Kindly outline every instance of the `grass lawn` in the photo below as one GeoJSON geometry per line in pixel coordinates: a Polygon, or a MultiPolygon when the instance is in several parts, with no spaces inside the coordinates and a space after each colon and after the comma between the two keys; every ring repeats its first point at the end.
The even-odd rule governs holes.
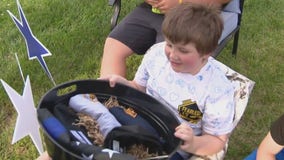
{"type": "MultiPolygon", "coordinates": [[[[271,123],[273,121],[284,112],[284,104],[283,100],[284,86],[284,19],[284,0],[247,0],[245,3],[237,57],[235,58],[231,56],[231,44],[224,49],[217,59],[256,82],[255,86],[251,95],[245,114],[237,127],[231,137],[226,159],[231,160],[239,160],[244,158],[257,146],[268,131],[271,123]]],[[[44,58],[56,83],[59,84],[68,81],[82,79],[97,78],[99,74],[100,61],[105,39],[110,30],[110,20],[112,8],[107,5],[108,1],[100,0],[83,0],[79,1],[73,0],[22,0],[20,2],[27,18],[34,35],[51,51],[52,55],[44,58]]],[[[25,77],[29,74],[36,107],[43,95],[54,86],[53,85],[42,69],[37,60],[28,60],[27,52],[24,39],[12,21],[6,10],[10,10],[19,19],[16,0],[1,0],[0,6],[0,77],[20,94],[22,94],[24,85],[18,68],[14,54],[17,53],[25,77]]],[[[29,137],[24,138],[13,145],[11,145],[17,114],[11,102],[2,85],[0,85],[0,159],[35,159],[38,155],[37,151],[29,137]]],[[[133,56],[128,61],[128,78],[132,78],[142,56],[133,56]]],[[[122,16],[128,13],[140,1],[123,0],[123,7],[122,16]]]]}

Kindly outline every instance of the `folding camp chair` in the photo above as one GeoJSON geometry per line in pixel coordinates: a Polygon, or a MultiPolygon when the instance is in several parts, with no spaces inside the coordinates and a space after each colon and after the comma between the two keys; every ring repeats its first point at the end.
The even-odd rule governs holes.
{"type": "MultiPolygon", "coordinates": [[[[233,38],[233,42],[232,55],[236,56],[237,52],[239,35],[239,31],[241,26],[241,21],[243,9],[244,0],[232,0],[223,8],[222,13],[221,12],[224,22],[224,29],[221,37],[219,41],[219,44],[217,48],[212,55],[213,57],[217,57],[225,47],[232,38],[233,38]]],[[[121,7],[121,0],[109,0],[109,5],[113,7],[114,9],[113,15],[111,19],[111,29],[113,29],[117,24],[120,13],[121,7]]]]}

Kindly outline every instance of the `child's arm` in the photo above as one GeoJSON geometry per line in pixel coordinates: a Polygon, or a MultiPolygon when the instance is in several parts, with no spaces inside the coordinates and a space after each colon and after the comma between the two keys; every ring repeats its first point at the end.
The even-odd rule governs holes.
{"type": "Polygon", "coordinates": [[[187,152],[192,153],[196,155],[211,155],[217,153],[223,149],[228,139],[228,135],[216,136],[211,135],[206,133],[200,136],[195,136],[192,129],[186,124],[184,124],[186,123],[182,124],[176,128],[175,136],[183,141],[183,144],[179,147],[183,150],[187,152]]]}

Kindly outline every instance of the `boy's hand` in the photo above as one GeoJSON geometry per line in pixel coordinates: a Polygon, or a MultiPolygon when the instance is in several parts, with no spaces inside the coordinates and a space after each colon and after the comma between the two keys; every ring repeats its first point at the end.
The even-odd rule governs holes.
{"type": "Polygon", "coordinates": [[[185,149],[184,150],[188,148],[193,145],[194,134],[192,128],[185,123],[182,123],[182,124],[177,127],[176,127],[174,135],[178,138],[182,140],[184,142],[181,145],[181,149],[185,149]]]}
{"type": "Polygon", "coordinates": [[[143,92],[146,92],[146,87],[141,86],[134,81],[130,81],[123,77],[119,75],[112,74],[108,75],[107,75],[103,77],[97,78],[103,80],[108,80],[109,82],[110,87],[115,87],[116,84],[119,83],[126,85],[130,87],[134,88],[143,92]]]}
{"type": "Polygon", "coordinates": [[[118,75],[112,74],[110,75],[108,75],[103,77],[97,78],[103,80],[108,80],[109,82],[110,87],[115,87],[116,83],[119,83],[130,86],[129,81],[123,77],[118,75]]]}

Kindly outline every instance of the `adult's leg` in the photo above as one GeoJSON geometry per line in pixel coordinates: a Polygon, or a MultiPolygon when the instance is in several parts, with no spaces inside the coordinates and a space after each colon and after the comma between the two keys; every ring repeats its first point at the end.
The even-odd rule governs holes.
{"type": "Polygon", "coordinates": [[[152,13],[150,6],[141,5],[136,8],[127,16],[121,21],[119,25],[115,27],[108,37],[105,42],[104,51],[102,59],[101,68],[100,73],[102,77],[108,74],[116,74],[126,77],[126,61],[129,56],[134,53],[144,55],[148,48],[150,48],[156,41],[157,32],[156,31],[156,26],[160,26],[163,18],[163,16],[152,13]],[[159,24],[153,25],[153,24],[157,23],[159,24]]]}

